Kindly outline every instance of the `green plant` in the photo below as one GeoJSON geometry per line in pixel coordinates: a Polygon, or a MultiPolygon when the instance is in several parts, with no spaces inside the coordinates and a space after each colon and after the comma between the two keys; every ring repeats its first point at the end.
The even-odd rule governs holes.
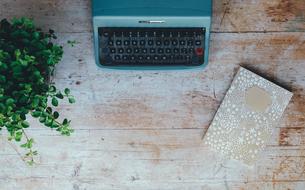
{"type": "Polygon", "coordinates": [[[69,136],[73,130],[70,126],[70,121],[65,118],[62,122],[58,121],[59,117],[59,113],[53,109],[58,106],[60,99],[67,98],[70,103],[75,103],[74,97],[70,94],[70,90],[67,88],[62,92],[56,88],[50,78],[53,73],[55,65],[59,63],[63,54],[63,50],[61,46],[52,43],[52,39],[56,39],[53,29],[46,33],[35,27],[33,20],[26,18],[14,19],[10,22],[5,19],[0,22],[0,130],[5,127],[9,134],[9,140],[14,140],[20,143],[25,138],[25,142],[20,146],[28,150],[24,158],[29,164],[33,164],[35,155],[37,155],[37,151],[32,150],[33,139],[28,137],[24,129],[30,127],[29,123],[26,120],[29,115],[38,119],[41,123],[50,128],[55,129],[63,135],[69,136]]]}
{"type": "Polygon", "coordinates": [[[80,43],[75,40],[68,40],[67,43],[68,44],[72,47],[73,47],[77,44],[78,44],[80,43]]]}

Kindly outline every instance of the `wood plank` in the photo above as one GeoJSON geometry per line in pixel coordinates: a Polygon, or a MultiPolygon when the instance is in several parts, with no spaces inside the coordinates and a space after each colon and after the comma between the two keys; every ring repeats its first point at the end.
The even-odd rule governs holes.
{"type": "Polygon", "coordinates": [[[159,189],[166,190],[222,190],[226,189],[235,190],[285,190],[289,189],[298,190],[304,190],[304,182],[296,182],[292,183],[288,182],[278,182],[274,183],[270,182],[248,182],[244,183],[232,182],[224,182],[220,183],[210,182],[201,183],[195,182],[188,183],[182,182],[180,183],[164,182],[156,184],[156,183],[143,182],[143,183],[136,181],[128,182],[121,185],[116,182],[110,183],[106,183],[102,180],[91,181],[83,180],[80,181],[73,179],[68,180],[54,179],[51,178],[48,180],[33,178],[28,179],[22,179],[18,180],[12,179],[4,180],[0,179],[0,183],[5,184],[2,186],[4,189],[37,190],[52,190],[60,188],[67,190],[88,190],[86,189],[95,190],[105,189],[108,190],[122,190],[120,189],[128,190],[161,190],[159,189]],[[60,186],[56,184],[61,184],[60,186]]]}
{"type": "Polygon", "coordinates": [[[303,0],[267,0],[269,1],[261,0],[250,1],[236,0],[222,0],[220,1],[214,0],[213,19],[213,31],[218,32],[260,32],[283,31],[305,31],[305,4],[303,0]]]}
{"type": "Polygon", "coordinates": [[[33,185],[33,189],[43,188],[52,181],[52,189],[60,189],[59,185],[71,186],[75,184],[83,188],[94,189],[94,186],[107,189],[133,188],[136,184],[138,189],[149,187],[156,189],[169,185],[169,189],[174,189],[182,185],[180,189],[207,187],[219,189],[224,188],[225,182],[229,189],[238,189],[254,187],[260,183],[268,189],[279,189],[285,187],[294,187],[300,184],[305,184],[305,150],[303,145],[296,150],[292,147],[271,146],[275,143],[273,139],[254,167],[250,168],[237,162],[224,159],[218,154],[210,151],[202,143],[199,129],[178,129],[175,130],[78,130],[69,138],[56,135],[52,132],[47,130],[28,132],[37,140],[35,146],[40,153],[37,165],[31,168],[25,165],[13,149],[1,138],[2,149],[0,155],[0,182],[8,182],[6,187],[18,187],[20,183],[29,188],[29,180],[33,185]],[[15,169],[11,170],[13,165],[15,169]],[[64,182],[71,181],[71,183],[64,182]]]}
{"type": "Polygon", "coordinates": [[[42,1],[38,0],[29,0],[25,1],[21,0],[12,1],[8,0],[0,1],[0,18],[6,18],[11,19],[15,17],[26,17],[33,18],[39,27],[43,28],[44,30],[53,29],[57,32],[66,32],[70,33],[87,32],[91,32],[91,24],[92,20],[91,13],[91,1],[87,0],[46,0],[42,1]]]}
{"type": "MultiPolygon", "coordinates": [[[[232,0],[214,0],[213,13],[213,19],[212,30],[215,32],[252,32],[257,31],[261,32],[280,31],[305,31],[305,3],[301,0],[273,0],[269,1],[259,0],[254,1],[232,0]]],[[[43,1],[35,0],[21,1],[23,0],[9,1],[5,0],[0,2],[0,17],[6,17],[10,18],[15,17],[26,16],[34,18],[41,27],[46,28],[52,28],[60,32],[91,32],[91,1],[87,0],[47,0],[43,1]]]]}

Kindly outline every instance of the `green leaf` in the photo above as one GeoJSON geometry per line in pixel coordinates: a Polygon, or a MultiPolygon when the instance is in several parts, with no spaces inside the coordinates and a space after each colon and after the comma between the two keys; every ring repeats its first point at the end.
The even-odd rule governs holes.
{"type": "Polygon", "coordinates": [[[52,101],[52,105],[56,107],[57,105],[58,107],[58,100],[54,97],[53,96],[51,103],[52,101]]]}
{"type": "Polygon", "coordinates": [[[41,113],[40,111],[34,111],[33,113],[32,111],[32,115],[35,119],[36,118],[40,117],[41,113]]]}
{"type": "Polygon", "coordinates": [[[62,93],[60,92],[58,92],[55,96],[60,99],[63,99],[64,97],[62,93]]]}
{"type": "Polygon", "coordinates": [[[47,115],[52,113],[52,108],[51,107],[47,107],[46,110],[46,114],[47,112],[46,116],[49,116],[47,115]]]}
{"type": "Polygon", "coordinates": [[[71,102],[71,104],[75,103],[75,101],[74,97],[69,97],[68,100],[70,104],[71,102]]]}
{"type": "Polygon", "coordinates": [[[42,116],[39,118],[39,122],[44,123],[46,119],[46,117],[42,116]]]}
{"type": "Polygon", "coordinates": [[[25,144],[21,144],[20,147],[25,148],[27,147],[27,143],[23,143],[25,144]]]}
{"type": "Polygon", "coordinates": [[[58,128],[59,126],[57,123],[53,122],[51,128],[58,128]]]}
{"type": "Polygon", "coordinates": [[[64,91],[66,95],[69,95],[70,93],[70,89],[66,88],[65,89],[64,91]]]}
{"type": "Polygon", "coordinates": [[[54,119],[57,119],[59,116],[59,114],[56,110],[53,114],[54,119]]]}
{"type": "Polygon", "coordinates": [[[13,100],[15,99],[9,98],[6,100],[6,105],[9,106],[13,105],[15,101],[13,100]]]}
{"type": "Polygon", "coordinates": [[[39,32],[34,32],[33,35],[33,39],[34,37],[37,41],[39,38],[39,32]]]}
{"type": "Polygon", "coordinates": [[[69,120],[65,118],[62,123],[63,125],[67,125],[69,122],[67,121],[69,120]]]}
{"type": "Polygon", "coordinates": [[[22,124],[23,129],[24,128],[28,128],[30,125],[27,121],[23,121],[22,124]]]}
{"type": "Polygon", "coordinates": [[[17,131],[15,135],[15,141],[19,142],[22,138],[22,133],[23,135],[22,131],[17,131]]]}
{"type": "Polygon", "coordinates": [[[5,83],[6,81],[6,77],[4,75],[0,75],[0,83],[5,83]]]}
{"type": "Polygon", "coordinates": [[[32,107],[36,108],[37,107],[38,107],[40,102],[39,98],[34,98],[32,102],[32,107]]]}
{"type": "Polygon", "coordinates": [[[34,139],[32,138],[28,140],[27,143],[27,148],[32,148],[33,142],[34,144],[34,139]]]}
{"type": "Polygon", "coordinates": [[[56,92],[56,87],[52,85],[49,87],[49,92],[53,92],[52,93],[56,92]]]}
{"type": "Polygon", "coordinates": [[[73,47],[77,44],[80,43],[75,40],[68,40],[67,43],[72,47],[73,47]]]}

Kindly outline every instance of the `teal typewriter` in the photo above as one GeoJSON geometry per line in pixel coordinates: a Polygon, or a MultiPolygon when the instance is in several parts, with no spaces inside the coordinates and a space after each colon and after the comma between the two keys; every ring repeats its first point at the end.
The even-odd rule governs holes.
{"type": "Polygon", "coordinates": [[[208,64],[209,46],[210,30],[212,10],[212,4],[211,0],[93,0],[92,5],[95,55],[97,65],[105,68],[130,69],[136,69],[151,68],[156,69],[193,68],[197,67],[202,68],[208,64]]]}

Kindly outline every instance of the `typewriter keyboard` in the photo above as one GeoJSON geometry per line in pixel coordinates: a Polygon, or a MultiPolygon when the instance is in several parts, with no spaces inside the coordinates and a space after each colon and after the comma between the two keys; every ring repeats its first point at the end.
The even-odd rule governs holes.
{"type": "Polygon", "coordinates": [[[112,28],[106,27],[108,28],[99,28],[99,55],[100,63],[105,66],[171,66],[181,65],[190,66],[198,66],[204,64],[205,40],[205,28],[112,28]]]}

